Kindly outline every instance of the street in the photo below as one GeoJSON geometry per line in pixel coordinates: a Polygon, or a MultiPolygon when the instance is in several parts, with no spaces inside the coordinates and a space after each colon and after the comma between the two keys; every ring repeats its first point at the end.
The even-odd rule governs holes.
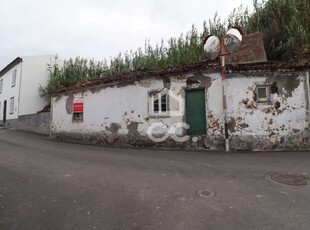
{"type": "Polygon", "coordinates": [[[22,229],[26,230],[45,229],[72,229],[76,230],[99,229],[186,229],[227,229],[231,230],[280,229],[310,230],[310,152],[231,152],[175,151],[140,149],[121,149],[60,142],[38,135],[0,128],[0,229],[22,229]],[[308,185],[300,186],[289,186],[266,179],[273,173],[293,174],[305,176],[308,185]]]}

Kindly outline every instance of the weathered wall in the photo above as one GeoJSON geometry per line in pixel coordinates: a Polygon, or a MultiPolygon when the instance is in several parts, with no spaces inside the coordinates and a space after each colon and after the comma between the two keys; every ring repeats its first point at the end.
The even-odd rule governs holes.
{"type": "Polygon", "coordinates": [[[229,136],[231,150],[243,150],[298,149],[309,149],[309,116],[306,114],[309,109],[307,83],[306,73],[302,72],[270,72],[268,73],[262,73],[247,75],[230,74],[227,78],[227,107],[229,126],[229,136]],[[257,85],[266,84],[271,84],[276,83],[279,92],[271,94],[271,102],[258,102],[255,94],[255,89],[257,85]]]}
{"type": "MultiPolygon", "coordinates": [[[[107,86],[84,91],[85,92],[72,93],[52,98],[52,135],[55,137],[99,143],[109,143],[120,146],[128,145],[139,145],[146,146],[150,145],[163,146],[173,146],[193,148],[204,148],[219,149],[223,147],[223,127],[222,116],[221,79],[219,73],[204,73],[203,72],[176,77],[156,78],[138,81],[121,85],[107,86]],[[149,93],[166,89],[170,89],[175,96],[181,98],[180,103],[172,98],[169,100],[170,110],[177,110],[184,105],[185,90],[193,88],[204,88],[206,93],[206,104],[207,134],[199,137],[198,140],[192,141],[192,137],[188,142],[182,143],[174,141],[169,137],[165,141],[158,143],[153,142],[147,135],[148,128],[153,124],[159,122],[165,124],[166,128],[154,128],[153,131],[154,136],[163,136],[173,125],[181,122],[185,122],[185,114],[174,116],[155,116],[149,113],[150,104],[149,93]],[[72,122],[72,106],[74,98],[84,98],[84,122],[72,122]]],[[[184,130],[177,130],[178,135],[184,134],[184,130]]]]}
{"type": "Polygon", "coordinates": [[[3,125],[3,126],[8,128],[17,129],[18,125],[18,119],[7,119],[5,124],[2,123],[2,121],[0,121],[0,125],[3,125]]]}
{"type": "MultiPolygon", "coordinates": [[[[52,136],[62,138],[97,143],[107,143],[119,146],[151,146],[178,147],[192,149],[200,149],[223,150],[225,146],[224,131],[224,119],[221,74],[217,73],[198,72],[176,77],[147,79],[130,83],[107,86],[92,89],[77,93],[69,93],[52,98],[52,136]],[[165,135],[173,125],[186,121],[186,113],[176,116],[155,116],[150,113],[150,92],[159,91],[166,89],[170,89],[176,97],[181,97],[181,105],[174,99],[169,100],[171,110],[177,110],[179,106],[184,106],[186,90],[200,88],[205,89],[206,107],[206,135],[196,136],[191,136],[187,142],[176,142],[170,136],[162,142],[154,142],[147,136],[147,130],[152,124],[160,122],[164,124],[166,128],[153,128],[152,133],[156,136],[160,137],[165,135]],[[74,98],[84,98],[84,122],[72,122],[72,106],[74,98]]],[[[309,149],[309,95],[305,72],[269,72],[249,75],[228,74],[226,83],[227,109],[229,139],[231,150],[304,149],[309,149]],[[276,83],[279,92],[271,95],[272,102],[257,103],[254,92],[257,85],[276,83]]],[[[185,135],[184,130],[178,129],[177,135],[185,135]]]]}
{"type": "Polygon", "coordinates": [[[22,130],[37,133],[47,135],[51,134],[50,133],[50,112],[45,112],[47,113],[40,113],[36,114],[26,115],[19,116],[18,120],[18,124],[17,128],[20,130],[22,130]]]}

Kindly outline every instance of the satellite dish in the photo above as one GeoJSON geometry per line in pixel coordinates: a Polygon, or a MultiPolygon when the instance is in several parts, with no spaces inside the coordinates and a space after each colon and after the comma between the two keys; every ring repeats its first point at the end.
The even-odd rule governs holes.
{"type": "Polygon", "coordinates": [[[242,34],[240,30],[236,28],[231,28],[226,34],[224,37],[224,42],[223,40],[224,46],[226,51],[232,54],[236,53],[240,47],[241,46],[242,38],[242,34]]]}
{"type": "Polygon", "coordinates": [[[211,60],[213,60],[217,58],[220,54],[220,41],[218,37],[212,35],[208,35],[210,36],[206,37],[204,45],[204,52],[207,58],[211,60]]]}

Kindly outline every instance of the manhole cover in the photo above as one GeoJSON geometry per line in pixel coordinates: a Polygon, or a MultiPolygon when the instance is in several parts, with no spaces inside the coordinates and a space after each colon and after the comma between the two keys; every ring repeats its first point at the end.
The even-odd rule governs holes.
{"type": "Polygon", "coordinates": [[[209,189],[205,189],[203,190],[199,190],[197,193],[199,196],[205,199],[210,199],[215,196],[215,192],[208,190],[209,189]]]}
{"type": "Polygon", "coordinates": [[[278,173],[274,173],[270,175],[270,179],[271,179],[279,183],[286,184],[284,185],[297,186],[303,186],[307,185],[307,179],[303,175],[285,174],[278,173]]]}

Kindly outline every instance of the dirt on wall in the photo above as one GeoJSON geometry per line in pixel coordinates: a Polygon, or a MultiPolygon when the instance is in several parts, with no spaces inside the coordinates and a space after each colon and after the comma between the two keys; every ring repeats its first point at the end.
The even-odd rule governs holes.
{"type": "Polygon", "coordinates": [[[293,92],[300,84],[300,82],[299,73],[282,74],[276,73],[278,74],[273,74],[266,79],[266,82],[269,83],[273,83],[275,82],[278,88],[278,93],[284,95],[284,97],[292,97],[293,92]]]}
{"type": "Polygon", "coordinates": [[[73,108],[74,94],[69,94],[67,95],[66,106],[66,111],[68,114],[72,114],[73,110],[72,112],[73,108]]]}

